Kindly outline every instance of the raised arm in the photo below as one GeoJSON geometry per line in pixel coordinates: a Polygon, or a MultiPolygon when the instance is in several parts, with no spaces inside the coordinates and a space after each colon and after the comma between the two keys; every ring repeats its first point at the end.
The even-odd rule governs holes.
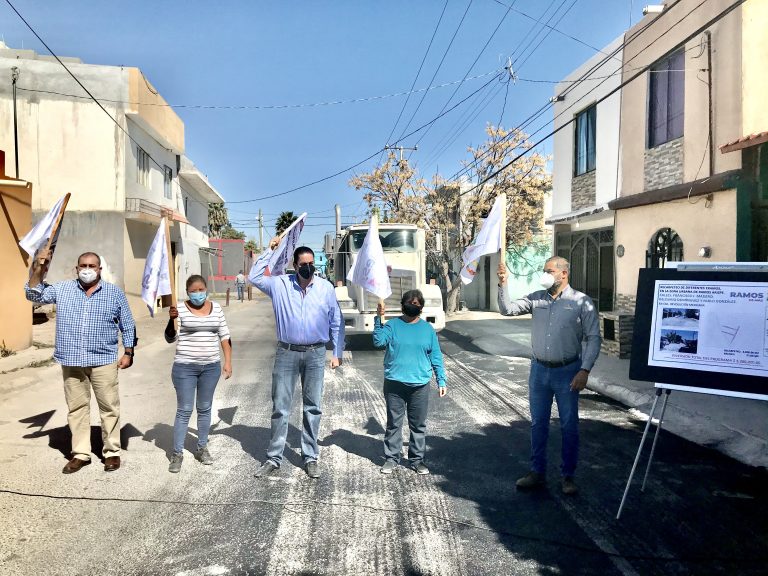
{"type": "Polygon", "coordinates": [[[28,282],[25,286],[25,295],[28,300],[40,304],[51,304],[56,303],[56,291],[55,286],[51,285],[43,284],[42,278],[49,265],[50,259],[49,253],[42,249],[32,263],[32,273],[28,282]]]}
{"type": "Polygon", "coordinates": [[[270,247],[261,254],[254,263],[249,273],[248,279],[253,285],[266,294],[271,297],[273,292],[274,278],[265,275],[269,262],[275,248],[279,242],[278,238],[273,238],[270,242],[270,247]]]}
{"type": "Polygon", "coordinates": [[[384,348],[392,341],[393,335],[393,331],[390,325],[384,323],[382,319],[383,315],[383,307],[379,308],[380,313],[376,315],[374,319],[373,342],[374,347],[379,348],[384,348]]]}
{"type": "Polygon", "coordinates": [[[500,313],[506,316],[516,316],[531,313],[532,309],[532,302],[528,296],[518,299],[513,302],[510,298],[507,289],[507,271],[505,263],[501,262],[499,266],[497,273],[499,279],[498,292],[498,302],[500,313]]]}

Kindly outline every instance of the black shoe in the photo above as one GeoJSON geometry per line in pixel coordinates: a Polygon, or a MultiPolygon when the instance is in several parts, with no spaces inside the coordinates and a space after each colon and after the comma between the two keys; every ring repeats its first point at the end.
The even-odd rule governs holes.
{"type": "Polygon", "coordinates": [[[320,477],[320,473],[318,467],[317,461],[308,461],[305,466],[305,470],[307,474],[310,478],[316,479],[320,477]]]}
{"type": "Polygon", "coordinates": [[[279,468],[275,463],[270,460],[266,460],[257,470],[254,475],[254,477],[259,478],[267,476],[271,474],[279,468]]]}
{"type": "Polygon", "coordinates": [[[545,486],[545,476],[536,472],[531,471],[525,476],[516,481],[516,487],[521,490],[527,490],[539,488],[545,486]]]}
{"type": "Polygon", "coordinates": [[[578,494],[578,488],[571,476],[566,476],[562,478],[561,486],[561,490],[564,495],[572,496],[578,494]]]}

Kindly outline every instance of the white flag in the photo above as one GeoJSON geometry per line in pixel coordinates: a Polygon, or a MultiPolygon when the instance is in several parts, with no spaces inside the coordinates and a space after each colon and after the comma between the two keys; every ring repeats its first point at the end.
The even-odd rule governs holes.
{"type": "MultiPolygon", "coordinates": [[[[39,222],[19,241],[19,245],[33,258],[37,251],[45,246],[54,232],[58,235],[58,230],[54,231],[55,224],[61,211],[67,196],[65,195],[57,201],[57,202],[44,218],[39,222]]],[[[55,245],[57,238],[53,238],[52,247],[55,245]]]]}
{"type": "Polygon", "coordinates": [[[270,276],[282,275],[292,262],[293,254],[298,244],[299,239],[304,226],[305,220],[307,213],[305,212],[300,215],[290,226],[285,232],[278,246],[274,251],[268,265],[270,276]]]}
{"type": "Polygon", "coordinates": [[[474,243],[465,249],[462,258],[464,265],[460,274],[463,283],[468,284],[472,282],[476,273],[479,257],[497,252],[501,249],[501,227],[506,216],[506,197],[501,194],[496,200],[477,237],[474,243]]]}
{"type": "Polygon", "coordinates": [[[168,295],[172,293],[169,274],[169,258],[166,239],[166,225],[165,218],[163,218],[148,253],[143,276],[141,298],[147,305],[152,317],[154,313],[154,307],[158,296],[168,295]]]}
{"type": "Polygon", "coordinates": [[[392,294],[388,272],[388,268],[384,258],[384,254],[378,231],[378,217],[374,215],[371,220],[365,239],[347,276],[347,280],[359,286],[383,300],[392,294]]]}

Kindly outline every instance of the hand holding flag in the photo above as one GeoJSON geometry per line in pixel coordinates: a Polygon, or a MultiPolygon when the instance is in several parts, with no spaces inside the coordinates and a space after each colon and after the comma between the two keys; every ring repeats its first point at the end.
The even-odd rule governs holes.
{"type": "Polygon", "coordinates": [[[491,210],[481,228],[474,243],[465,249],[462,258],[464,265],[460,274],[463,284],[470,284],[476,274],[479,258],[506,248],[506,195],[502,194],[497,197],[491,210]]]}
{"type": "Polygon", "coordinates": [[[279,244],[275,247],[272,246],[273,242],[270,243],[270,247],[274,250],[268,265],[269,274],[274,276],[283,274],[290,264],[304,226],[307,213],[304,212],[279,236],[279,244]]]}
{"type": "Polygon", "coordinates": [[[147,304],[151,316],[154,317],[154,307],[158,296],[173,294],[172,290],[170,274],[167,232],[167,219],[163,218],[148,253],[143,276],[141,298],[147,304]]]}
{"type": "MultiPolygon", "coordinates": [[[[43,282],[46,271],[45,267],[51,260],[55,251],[64,214],[71,195],[67,193],[61,198],[55,204],[42,220],[41,220],[19,241],[19,245],[32,257],[43,270],[39,282],[43,282]]],[[[35,268],[33,263],[30,274],[30,279],[35,268]]]]}
{"type": "Polygon", "coordinates": [[[347,276],[347,280],[359,286],[383,300],[392,294],[387,266],[378,231],[378,215],[374,212],[368,230],[363,243],[347,276]]]}

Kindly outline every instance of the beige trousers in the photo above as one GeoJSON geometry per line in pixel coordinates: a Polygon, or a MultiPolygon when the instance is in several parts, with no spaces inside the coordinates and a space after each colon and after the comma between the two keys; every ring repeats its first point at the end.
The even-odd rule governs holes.
{"type": "Polygon", "coordinates": [[[108,365],[93,367],[70,367],[62,366],[65,396],[68,408],[68,422],[72,435],[72,457],[87,461],[91,460],[90,423],[90,401],[92,389],[98,405],[100,415],[104,457],[120,456],[120,436],[119,417],[120,405],[118,385],[117,362],[108,365]]]}

